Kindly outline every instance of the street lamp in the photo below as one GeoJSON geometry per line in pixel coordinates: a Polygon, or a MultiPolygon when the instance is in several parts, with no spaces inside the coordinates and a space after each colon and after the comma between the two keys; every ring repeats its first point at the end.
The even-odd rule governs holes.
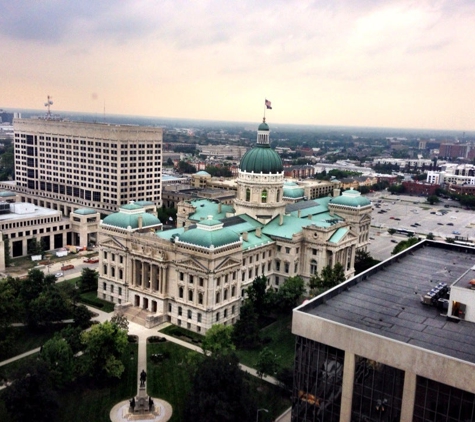
{"type": "Polygon", "coordinates": [[[268,413],[268,410],[263,408],[257,410],[256,418],[256,422],[260,421],[259,420],[259,412],[262,411],[266,411],[264,412],[268,413]]]}

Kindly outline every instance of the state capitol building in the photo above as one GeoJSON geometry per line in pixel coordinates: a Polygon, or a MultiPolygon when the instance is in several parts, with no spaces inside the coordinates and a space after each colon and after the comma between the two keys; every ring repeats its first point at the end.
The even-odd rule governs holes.
{"type": "Polygon", "coordinates": [[[99,225],[98,238],[100,257],[98,297],[113,302],[129,316],[136,317],[149,328],[166,321],[203,334],[215,323],[234,324],[239,315],[239,308],[247,287],[258,276],[266,276],[270,287],[277,289],[288,277],[301,276],[305,281],[328,265],[342,264],[347,278],[354,275],[355,252],[367,248],[372,207],[369,200],[352,189],[341,194],[337,188],[331,196],[308,200],[303,197],[303,189],[294,183],[285,182],[283,165],[280,157],[270,146],[270,130],[265,118],[258,128],[256,145],[243,156],[240,162],[237,183],[237,195],[232,206],[208,199],[185,200],[178,204],[177,229],[162,231],[161,221],[140,203],[130,203],[104,218],[99,225]]]}

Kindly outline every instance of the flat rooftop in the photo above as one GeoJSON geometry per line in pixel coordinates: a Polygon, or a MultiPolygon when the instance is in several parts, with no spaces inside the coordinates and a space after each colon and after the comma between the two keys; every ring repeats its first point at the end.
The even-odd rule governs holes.
{"type": "Polygon", "coordinates": [[[459,279],[467,280],[475,277],[475,248],[427,241],[423,241],[410,249],[353,278],[298,308],[299,311],[364,331],[473,363],[475,363],[475,324],[467,321],[454,322],[447,319],[444,311],[421,303],[421,297],[442,281],[450,286],[459,279]]]}

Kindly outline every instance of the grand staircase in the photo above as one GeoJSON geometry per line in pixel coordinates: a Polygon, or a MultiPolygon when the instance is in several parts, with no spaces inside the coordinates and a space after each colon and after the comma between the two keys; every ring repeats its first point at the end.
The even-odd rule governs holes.
{"type": "Polygon", "coordinates": [[[118,311],[127,317],[128,321],[133,322],[146,327],[147,328],[152,328],[166,321],[166,317],[162,314],[158,314],[158,315],[141,308],[135,307],[131,305],[123,305],[118,309],[115,310],[116,314],[118,311]]]}

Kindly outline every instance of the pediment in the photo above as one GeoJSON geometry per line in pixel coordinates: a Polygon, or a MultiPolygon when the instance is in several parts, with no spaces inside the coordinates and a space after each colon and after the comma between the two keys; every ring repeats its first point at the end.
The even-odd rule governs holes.
{"type": "Polygon", "coordinates": [[[204,265],[200,262],[197,260],[193,258],[189,258],[179,261],[177,261],[176,264],[177,268],[182,268],[187,270],[187,272],[191,270],[191,271],[206,272],[208,271],[208,267],[204,265]]]}
{"type": "Polygon", "coordinates": [[[109,247],[117,249],[118,248],[125,251],[127,250],[127,248],[124,244],[114,237],[112,236],[108,236],[107,239],[101,241],[101,247],[109,247]]]}
{"type": "Polygon", "coordinates": [[[237,266],[241,266],[241,262],[235,259],[231,258],[225,258],[221,263],[216,266],[215,270],[218,271],[224,271],[227,269],[231,269],[237,266]]]}

